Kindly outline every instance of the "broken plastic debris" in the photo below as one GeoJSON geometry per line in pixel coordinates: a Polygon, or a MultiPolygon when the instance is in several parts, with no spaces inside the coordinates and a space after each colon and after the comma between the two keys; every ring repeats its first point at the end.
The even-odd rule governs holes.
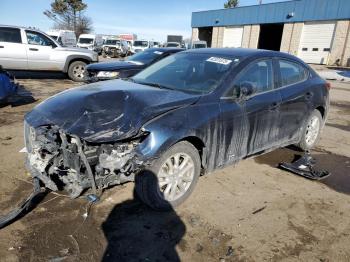
{"type": "Polygon", "coordinates": [[[291,163],[287,163],[283,162],[279,164],[279,168],[291,172],[295,174],[309,179],[316,180],[320,180],[325,178],[331,175],[328,171],[324,170],[319,171],[314,169],[314,167],[316,163],[315,159],[311,156],[309,152],[306,152],[304,155],[297,160],[291,163]]]}
{"type": "Polygon", "coordinates": [[[95,203],[99,201],[100,199],[97,195],[93,194],[88,194],[90,195],[86,195],[88,196],[86,197],[89,202],[91,203],[95,203]]]}

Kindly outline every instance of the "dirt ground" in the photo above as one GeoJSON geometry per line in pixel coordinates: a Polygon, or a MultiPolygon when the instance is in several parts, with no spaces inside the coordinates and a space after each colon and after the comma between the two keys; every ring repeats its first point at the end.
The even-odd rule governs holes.
{"type": "MultiPolygon", "coordinates": [[[[207,176],[201,177],[194,193],[184,204],[174,211],[166,213],[155,212],[142,204],[134,195],[132,183],[106,190],[99,203],[90,207],[84,197],[74,201],[60,194],[49,193],[32,212],[0,231],[0,261],[178,261],[350,261],[350,87],[350,83],[332,82],[331,101],[332,108],[319,145],[313,152],[321,168],[329,170],[333,175],[322,182],[314,182],[277,169],[276,165],[282,161],[290,161],[298,152],[285,148],[255,158],[242,161],[237,166],[224,169],[207,176]],[[88,217],[83,216],[88,211],[88,217]]],[[[18,152],[23,148],[23,115],[44,99],[78,84],[62,79],[22,79],[20,94],[26,98],[14,101],[11,106],[0,107],[0,216],[13,208],[30,193],[32,186],[24,167],[24,155],[18,152]]]]}

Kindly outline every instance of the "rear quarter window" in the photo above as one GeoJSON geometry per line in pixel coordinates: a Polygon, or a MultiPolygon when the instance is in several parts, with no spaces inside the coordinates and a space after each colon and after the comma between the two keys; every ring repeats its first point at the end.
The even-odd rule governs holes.
{"type": "Polygon", "coordinates": [[[18,43],[22,43],[21,34],[20,29],[12,28],[0,27],[0,42],[18,43]]]}
{"type": "Polygon", "coordinates": [[[285,60],[279,60],[279,64],[281,79],[281,87],[286,86],[294,84],[305,81],[309,76],[309,73],[307,69],[298,63],[285,60]]]}

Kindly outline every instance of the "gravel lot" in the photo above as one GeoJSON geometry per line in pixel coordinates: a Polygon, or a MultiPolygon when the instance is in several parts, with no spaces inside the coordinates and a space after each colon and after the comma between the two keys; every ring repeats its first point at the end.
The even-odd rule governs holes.
{"type": "MultiPolygon", "coordinates": [[[[91,207],[89,215],[86,219],[82,216],[88,208],[85,198],[71,200],[63,195],[48,194],[33,211],[18,221],[0,231],[0,261],[101,261],[177,261],[271,261],[350,261],[350,83],[332,81],[331,111],[319,145],[313,152],[321,168],[329,170],[333,175],[322,182],[310,181],[275,168],[279,162],[292,160],[296,152],[291,149],[280,149],[265,155],[242,161],[237,166],[227,168],[201,178],[194,193],[180,208],[168,213],[161,213],[150,210],[135,198],[132,183],[106,190],[98,204],[91,207]]],[[[24,168],[24,155],[18,152],[23,146],[23,115],[37,104],[52,95],[78,84],[58,77],[58,79],[20,79],[22,98],[14,101],[13,105],[0,108],[0,213],[5,214],[28,195],[32,187],[30,179],[24,168]]]]}

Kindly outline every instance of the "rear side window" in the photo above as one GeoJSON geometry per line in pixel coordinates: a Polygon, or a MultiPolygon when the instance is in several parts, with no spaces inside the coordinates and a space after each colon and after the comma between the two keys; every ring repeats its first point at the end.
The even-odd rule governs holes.
{"type": "Polygon", "coordinates": [[[280,70],[281,76],[281,87],[286,86],[294,84],[300,82],[305,81],[308,77],[308,71],[303,66],[293,62],[284,60],[280,60],[279,63],[280,70]]]}
{"type": "Polygon", "coordinates": [[[0,42],[18,43],[22,43],[21,36],[21,34],[20,29],[12,28],[0,27],[0,42]]]}

